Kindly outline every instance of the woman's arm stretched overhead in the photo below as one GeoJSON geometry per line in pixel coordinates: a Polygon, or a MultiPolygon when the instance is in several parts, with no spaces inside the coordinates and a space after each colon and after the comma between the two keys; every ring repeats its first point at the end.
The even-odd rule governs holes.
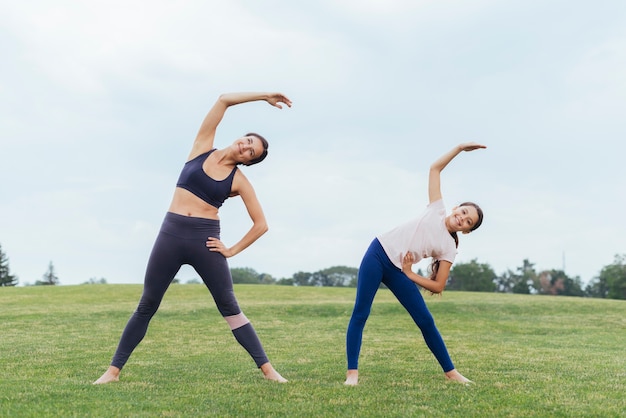
{"type": "Polygon", "coordinates": [[[486,148],[486,146],[474,142],[471,142],[458,145],[443,155],[432,164],[430,168],[429,175],[428,191],[429,195],[429,204],[442,198],[440,182],[440,173],[448,164],[453,159],[460,153],[463,151],[472,151],[477,149],[486,148]]]}
{"type": "Polygon", "coordinates": [[[241,93],[228,93],[220,95],[216,102],[205,117],[200,127],[194,142],[189,158],[190,159],[213,148],[215,135],[217,127],[221,121],[228,107],[248,102],[263,100],[275,107],[282,109],[282,103],[290,107],[292,102],[284,95],[280,93],[256,92],[245,92],[241,93]]]}

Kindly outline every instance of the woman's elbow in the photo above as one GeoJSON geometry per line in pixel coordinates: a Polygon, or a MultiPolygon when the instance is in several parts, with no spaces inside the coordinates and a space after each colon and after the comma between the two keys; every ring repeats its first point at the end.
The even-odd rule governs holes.
{"type": "Polygon", "coordinates": [[[269,227],[266,221],[261,221],[263,222],[256,222],[254,226],[254,227],[258,232],[259,236],[265,234],[269,229],[269,227]]]}
{"type": "Polygon", "coordinates": [[[446,284],[446,280],[440,281],[441,280],[436,280],[432,282],[432,286],[429,290],[434,293],[438,294],[442,293],[445,289],[446,284]]]}
{"type": "Polygon", "coordinates": [[[234,103],[232,97],[232,95],[228,93],[223,93],[225,94],[222,94],[218,97],[217,102],[221,104],[225,107],[227,108],[233,105],[234,103]]]}
{"type": "Polygon", "coordinates": [[[430,167],[429,175],[430,174],[437,174],[441,173],[442,170],[439,164],[435,163],[433,163],[430,167]]]}

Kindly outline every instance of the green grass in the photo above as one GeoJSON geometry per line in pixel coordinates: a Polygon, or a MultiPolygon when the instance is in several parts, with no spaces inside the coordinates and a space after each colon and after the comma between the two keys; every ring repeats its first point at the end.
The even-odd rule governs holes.
{"type": "Polygon", "coordinates": [[[470,388],[447,381],[409,316],[387,290],[379,291],[365,331],[360,366],[360,386],[345,388],[345,333],[356,289],[239,285],[235,288],[243,310],[252,321],[274,366],[290,381],[287,385],[266,381],[243,349],[237,344],[203,285],[172,285],[146,336],[124,368],[120,382],[96,386],[90,384],[106,369],[126,321],[134,309],[141,292],[140,285],[85,285],[81,286],[0,288],[0,417],[187,417],[191,416],[360,417],[450,416],[559,417],[617,417],[626,414],[626,305],[625,301],[480,293],[446,292],[442,298],[425,296],[458,370],[477,383],[470,388]]]}

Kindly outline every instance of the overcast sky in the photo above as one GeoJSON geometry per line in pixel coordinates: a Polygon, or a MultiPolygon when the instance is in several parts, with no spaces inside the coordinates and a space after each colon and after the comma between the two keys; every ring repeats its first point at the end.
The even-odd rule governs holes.
{"type": "MultiPolygon", "coordinates": [[[[626,3],[622,1],[522,0],[428,1],[412,0],[224,1],[1,1],[0,5],[0,188],[0,244],[21,284],[39,281],[52,261],[62,285],[77,284],[104,277],[109,283],[142,283],[148,256],[201,120],[221,92],[278,90],[293,99],[293,108],[279,110],[259,101],[229,109],[215,139],[220,149],[251,130],[270,139],[270,156],[260,165],[243,168],[263,206],[271,230],[230,262],[231,267],[250,267],[278,278],[339,265],[357,267],[372,238],[420,214],[427,204],[427,176],[430,163],[459,142],[478,141],[489,148],[459,155],[442,173],[442,190],[447,209],[467,199],[481,204],[486,216],[482,228],[461,238],[457,263],[476,259],[500,274],[530,260],[538,270],[558,268],[586,283],[617,255],[626,253],[626,134],[626,3]]],[[[251,225],[240,198],[228,199],[220,211],[223,242],[234,245],[251,225]]],[[[184,267],[177,276],[182,282],[198,277],[190,267],[184,267]]]]}

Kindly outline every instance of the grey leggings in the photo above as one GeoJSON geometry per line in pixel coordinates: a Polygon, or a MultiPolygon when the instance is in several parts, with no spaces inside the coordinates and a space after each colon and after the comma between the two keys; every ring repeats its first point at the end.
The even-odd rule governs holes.
{"type": "MultiPolygon", "coordinates": [[[[168,287],[183,264],[190,264],[201,277],[211,294],[221,315],[225,317],[240,314],[241,310],[234,294],[232,280],[226,259],[221,253],[209,251],[205,244],[208,237],[220,238],[220,224],[218,220],[183,216],[168,212],[164,220],[150,256],[145,276],[143,293],[136,310],[129,320],[122,334],[118,347],[112,360],[111,365],[122,369],[133,351],[145,336],[150,321],[156,312],[168,287]]],[[[269,361],[252,325],[248,323],[232,330],[236,339],[248,352],[258,367],[269,361]]]]}

